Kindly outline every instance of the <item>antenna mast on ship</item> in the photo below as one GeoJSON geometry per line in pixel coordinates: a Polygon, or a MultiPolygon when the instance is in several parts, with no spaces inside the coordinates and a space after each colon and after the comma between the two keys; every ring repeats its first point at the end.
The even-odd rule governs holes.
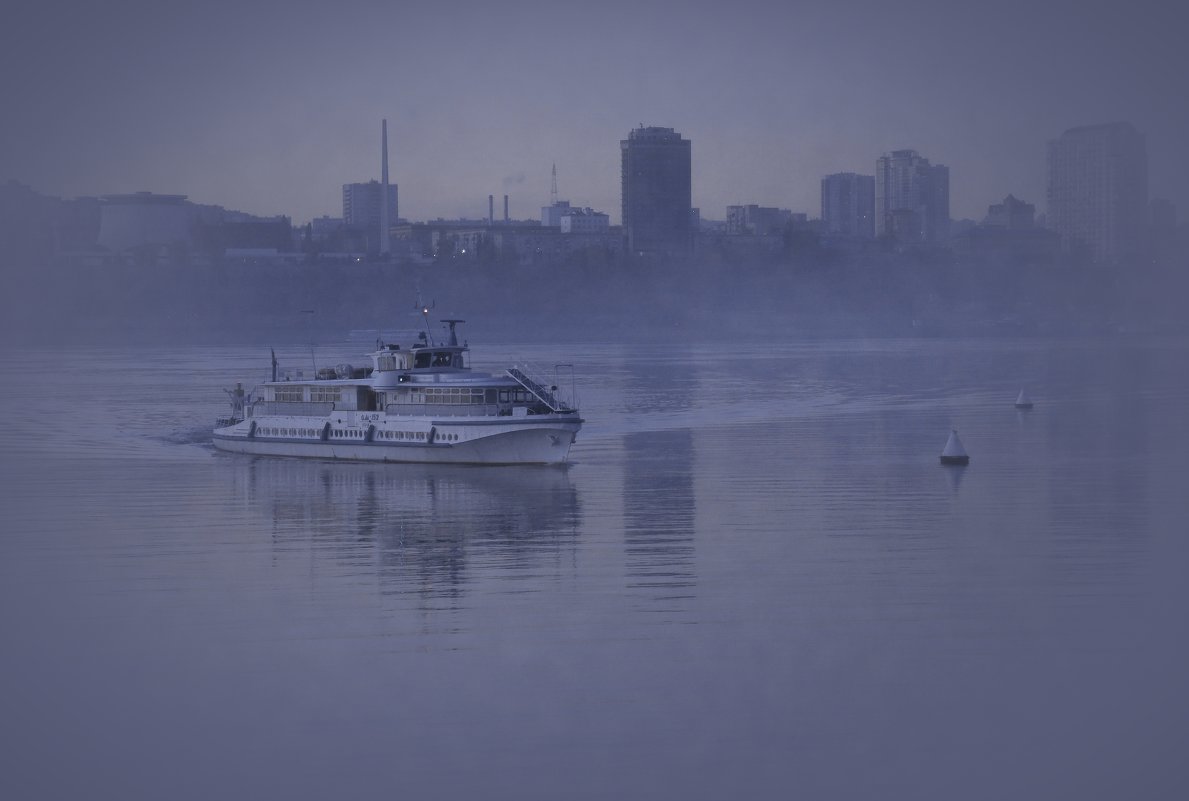
{"type": "Polygon", "coordinates": [[[436,302],[432,301],[428,304],[424,304],[420,299],[419,293],[417,309],[422,315],[425,328],[424,334],[429,345],[432,346],[434,345],[431,329],[428,320],[429,312],[435,307],[436,302]]]}
{"type": "Polygon", "coordinates": [[[309,322],[308,331],[310,342],[310,349],[312,366],[315,377],[317,374],[317,368],[315,354],[315,347],[313,331],[313,316],[316,310],[310,309],[305,309],[300,312],[305,315],[310,315],[307,319],[309,322]]]}

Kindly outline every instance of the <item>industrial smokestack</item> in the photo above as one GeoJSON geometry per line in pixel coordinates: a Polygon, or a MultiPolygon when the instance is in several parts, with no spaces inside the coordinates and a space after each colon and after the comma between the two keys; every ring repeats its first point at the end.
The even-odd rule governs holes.
{"type": "Polygon", "coordinates": [[[386,118],[382,122],[382,169],[380,237],[380,255],[386,255],[390,253],[389,206],[389,187],[388,164],[387,135],[386,118]]]}
{"type": "Polygon", "coordinates": [[[494,196],[489,193],[489,211],[488,220],[489,224],[494,224],[494,196]]]}
{"type": "Polygon", "coordinates": [[[505,223],[509,223],[509,199],[507,193],[503,197],[503,218],[505,223]]]}

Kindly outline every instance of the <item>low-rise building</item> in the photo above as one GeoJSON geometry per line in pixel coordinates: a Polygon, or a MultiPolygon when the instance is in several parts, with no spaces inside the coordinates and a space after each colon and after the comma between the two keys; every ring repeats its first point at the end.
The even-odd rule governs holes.
{"type": "Polygon", "coordinates": [[[727,231],[732,234],[773,235],[782,234],[794,217],[792,210],[750,205],[727,206],[727,231]]]}
{"type": "Polygon", "coordinates": [[[610,227],[608,215],[588,208],[579,209],[572,208],[560,217],[560,229],[562,234],[591,234],[606,233],[610,227]]]}

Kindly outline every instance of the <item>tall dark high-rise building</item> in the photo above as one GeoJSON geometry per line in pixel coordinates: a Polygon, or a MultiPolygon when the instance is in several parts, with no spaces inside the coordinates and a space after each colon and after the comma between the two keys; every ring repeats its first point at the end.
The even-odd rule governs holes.
{"type": "Polygon", "coordinates": [[[627,139],[621,141],[622,185],[622,221],[629,251],[638,254],[676,256],[689,254],[692,244],[692,173],[691,143],[671,128],[641,127],[631,131],[627,139]]]}
{"type": "Polygon", "coordinates": [[[949,168],[943,165],[933,165],[914,150],[897,150],[878,158],[875,179],[875,230],[877,236],[891,236],[904,242],[935,244],[944,243],[949,237],[949,168]]]}
{"type": "Polygon", "coordinates": [[[850,173],[839,173],[825,176],[821,182],[821,219],[826,233],[843,237],[869,239],[875,236],[875,176],[850,173]]]}
{"type": "Polygon", "coordinates": [[[1047,162],[1048,225],[1061,236],[1063,248],[1072,251],[1084,250],[1095,261],[1106,263],[1134,258],[1143,246],[1148,204],[1148,165],[1145,139],[1130,123],[1121,122],[1073,128],[1048,143],[1047,162]]]}

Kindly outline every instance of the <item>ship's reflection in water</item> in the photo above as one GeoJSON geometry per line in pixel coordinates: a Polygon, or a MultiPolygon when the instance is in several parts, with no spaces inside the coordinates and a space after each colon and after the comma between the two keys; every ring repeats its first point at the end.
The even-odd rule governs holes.
{"type": "MultiPolygon", "coordinates": [[[[697,464],[693,433],[689,427],[673,428],[663,426],[657,429],[627,433],[623,439],[623,531],[627,587],[649,598],[652,611],[671,612],[685,608],[696,591],[695,541],[697,505],[693,479],[697,464]]],[[[630,410],[649,409],[670,420],[688,416],[699,396],[699,362],[690,351],[667,349],[663,354],[640,352],[623,366],[628,379],[622,389],[623,406],[630,410]]]]}
{"type": "Polygon", "coordinates": [[[477,573],[514,579],[537,573],[571,556],[576,543],[581,502],[565,467],[522,466],[486,467],[345,463],[308,460],[238,457],[229,465],[235,479],[235,493],[247,501],[255,512],[271,521],[275,559],[305,558],[347,573],[379,577],[379,592],[447,601],[461,597],[477,573]]]}
{"type": "Polygon", "coordinates": [[[695,525],[696,503],[693,482],[694,449],[692,433],[687,429],[630,434],[624,438],[625,461],[624,518],[625,556],[628,586],[645,591],[664,607],[677,608],[694,595],[695,585],[695,525]]]}

